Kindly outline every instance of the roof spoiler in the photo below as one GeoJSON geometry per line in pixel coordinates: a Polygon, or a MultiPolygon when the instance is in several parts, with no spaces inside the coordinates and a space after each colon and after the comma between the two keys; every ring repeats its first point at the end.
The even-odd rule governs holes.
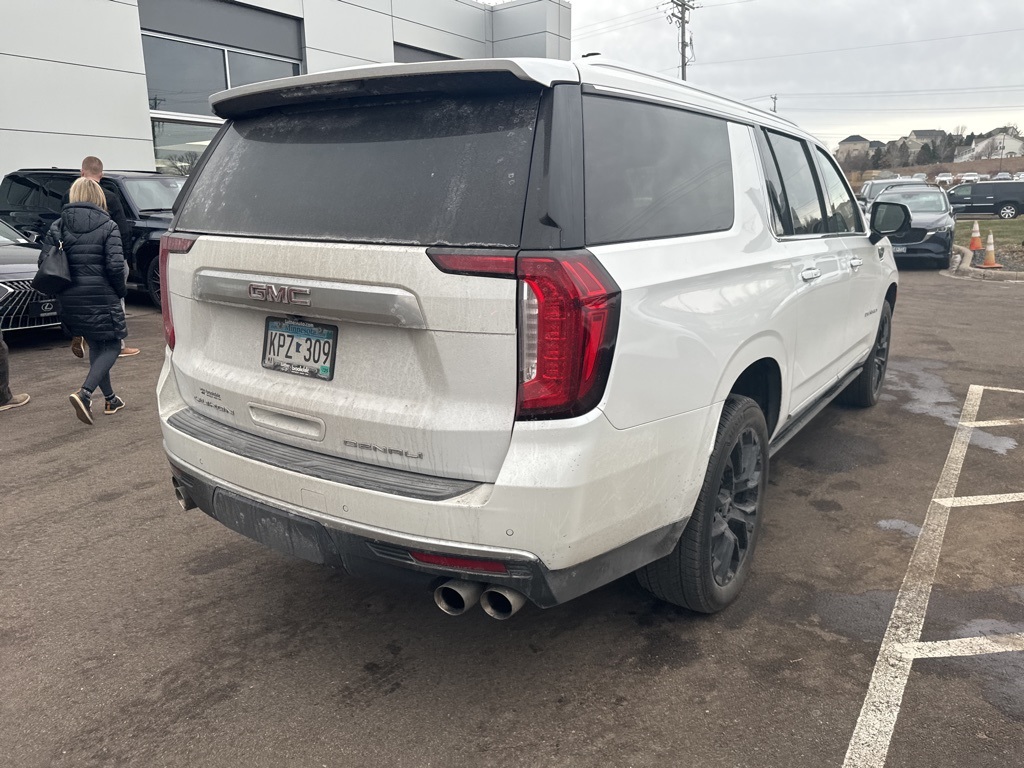
{"type": "Polygon", "coordinates": [[[580,83],[580,75],[575,65],[560,60],[540,59],[478,59],[366,65],[257,83],[216,93],[209,98],[215,115],[224,118],[237,118],[256,111],[295,104],[380,95],[489,90],[503,83],[508,88],[538,86],[549,87],[559,83],[580,83]]]}

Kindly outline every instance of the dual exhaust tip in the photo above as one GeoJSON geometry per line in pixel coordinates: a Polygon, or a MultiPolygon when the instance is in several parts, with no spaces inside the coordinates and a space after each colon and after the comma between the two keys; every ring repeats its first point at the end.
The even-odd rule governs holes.
{"type": "MultiPolygon", "coordinates": [[[[457,616],[466,612],[479,602],[487,615],[498,620],[505,620],[510,618],[523,607],[526,601],[525,596],[517,591],[501,585],[485,585],[480,583],[451,579],[438,586],[434,591],[434,600],[440,609],[449,615],[457,616]]],[[[176,499],[181,509],[187,511],[197,507],[187,488],[178,478],[174,477],[172,482],[176,499]]]]}
{"type": "Polygon", "coordinates": [[[505,620],[510,618],[524,606],[526,599],[522,593],[507,587],[498,585],[484,585],[480,583],[452,579],[443,583],[434,590],[434,599],[439,608],[449,615],[456,616],[463,614],[479,602],[486,614],[495,619],[505,620]]]}

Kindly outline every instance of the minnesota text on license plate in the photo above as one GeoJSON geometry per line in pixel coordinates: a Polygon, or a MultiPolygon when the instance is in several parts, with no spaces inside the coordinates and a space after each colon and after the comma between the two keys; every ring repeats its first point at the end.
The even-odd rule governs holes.
{"type": "Polygon", "coordinates": [[[333,380],[338,331],[338,327],[282,318],[268,317],[266,321],[262,360],[262,367],[293,374],[328,381],[333,380]]]}

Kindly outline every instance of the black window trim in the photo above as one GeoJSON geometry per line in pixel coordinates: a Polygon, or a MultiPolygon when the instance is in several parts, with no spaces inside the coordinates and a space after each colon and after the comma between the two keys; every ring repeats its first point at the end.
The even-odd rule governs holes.
{"type": "Polygon", "coordinates": [[[799,237],[793,234],[792,218],[787,194],[774,150],[767,136],[765,127],[758,125],[751,126],[755,132],[755,149],[761,160],[760,172],[764,186],[765,199],[766,205],[770,208],[772,204],[770,193],[768,189],[768,181],[764,166],[768,161],[774,166],[780,185],[780,193],[784,199],[785,207],[783,212],[779,216],[783,231],[775,233],[773,225],[769,227],[777,241],[799,237]],[[767,150],[767,159],[763,154],[767,150]]]}

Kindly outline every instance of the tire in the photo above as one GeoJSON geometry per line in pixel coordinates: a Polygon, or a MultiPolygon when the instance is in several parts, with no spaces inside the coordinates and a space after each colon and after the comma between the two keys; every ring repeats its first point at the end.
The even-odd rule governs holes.
{"type": "Polygon", "coordinates": [[[888,302],[883,302],[876,338],[864,367],[860,374],[840,395],[838,399],[843,404],[855,407],[871,407],[877,403],[883,386],[886,373],[891,339],[892,319],[892,311],[888,302]]]}
{"type": "Polygon", "coordinates": [[[747,578],[761,528],[763,500],[767,489],[769,460],[767,430],[764,415],[755,401],[742,396],[730,396],[724,407],[702,488],[692,515],[677,545],[669,554],[637,571],[639,584],[659,599],[701,613],[716,613],[735,600],[747,578]]]}
{"type": "Polygon", "coordinates": [[[161,307],[161,282],[159,270],[159,258],[153,257],[147,266],[145,274],[146,282],[146,288],[150,299],[157,307],[161,307]]]}
{"type": "Polygon", "coordinates": [[[1019,215],[1020,211],[1018,205],[1015,203],[1008,202],[998,205],[998,214],[1000,218],[1007,220],[1014,219],[1019,215]]]}

